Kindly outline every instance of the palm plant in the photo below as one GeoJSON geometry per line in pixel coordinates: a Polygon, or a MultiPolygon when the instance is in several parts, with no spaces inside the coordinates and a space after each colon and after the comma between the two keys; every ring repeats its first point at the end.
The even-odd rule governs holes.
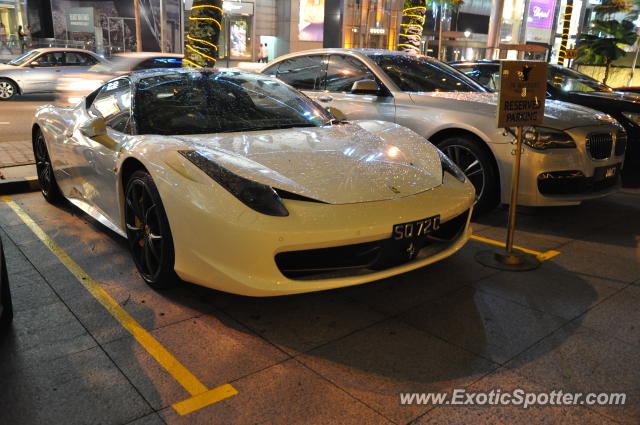
{"type": "Polygon", "coordinates": [[[442,35],[444,19],[444,11],[450,10],[456,13],[464,3],[464,0],[404,0],[402,19],[401,26],[402,30],[399,35],[398,50],[418,53],[420,50],[420,43],[422,36],[426,17],[427,7],[430,6],[434,9],[434,16],[439,15],[439,56],[441,55],[442,47],[442,35]]]}
{"type": "Polygon", "coordinates": [[[397,46],[398,50],[416,53],[420,53],[420,45],[426,16],[427,4],[427,0],[404,0],[402,16],[401,29],[397,46]]]}
{"type": "Polygon", "coordinates": [[[599,20],[593,21],[593,25],[592,30],[606,35],[603,37],[591,34],[582,34],[579,39],[577,62],[585,64],[604,64],[606,67],[603,81],[606,85],[609,75],[611,66],[614,61],[625,55],[625,51],[621,48],[627,47],[635,43],[636,37],[635,25],[629,20],[622,21],[610,20],[603,21],[599,20]]]}
{"type": "Polygon", "coordinates": [[[183,62],[183,66],[188,67],[214,67],[218,53],[218,42],[222,28],[223,4],[223,0],[194,0],[189,21],[185,44],[185,56],[183,62]]]}

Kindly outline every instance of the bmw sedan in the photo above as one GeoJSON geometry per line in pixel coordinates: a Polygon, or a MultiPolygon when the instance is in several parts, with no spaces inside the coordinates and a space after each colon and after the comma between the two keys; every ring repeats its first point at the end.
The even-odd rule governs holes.
{"type": "Polygon", "coordinates": [[[470,237],[469,221],[475,197],[473,186],[444,154],[415,132],[393,123],[371,120],[342,123],[310,99],[276,79],[259,74],[228,70],[179,69],[139,71],[111,80],[72,108],[45,105],[37,111],[32,133],[39,181],[44,197],[52,203],[63,197],[126,239],[141,277],[153,287],[169,285],[176,275],[185,280],[224,291],[251,296],[268,296],[307,292],[365,283],[412,270],[445,258],[460,249],[470,237]]]}
{"type": "MultiPolygon", "coordinates": [[[[550,64],[548,72],[547,91],[549,98],[584,106],[606,113],[616,119],[625,129],[627,133],[628,142],[622,175],[623,183],[628,186],[640,186],[640,95],[626,92],[622,89],[613,89],[586,75],[574,70],[556,65],[550,64]]],[[[492,90],[496,90],[499,86],[499,77],[500,61],[478,61],[451,63],[454,67],[492,90]]]]}
{"type": "MultiPolygon", "coordinates": [[[[496,128],[497,95],[448,65],[428,57],[414,56],[395,51],[364,49],[320,49],[285,55],[270,63],[262,72],[277,77],[300,90],[324,106],[336,108],[350,119],[378,119],[397,123],[412,129],[443,150],[465,173],[476,189],[478,200],[476,210],[483,212],[509,200],[513,158],[514,130],[496,128]]],[[[524,205],[539,206],[572,205],[587,199],[605,196],[619,188],[619,175],[625,153],[626,133],[611,116],[587,108],[562,102],[547,101],[543,125],[527,128],[522,164],[519,202],[524,205]]]]}
{"type": "Polygon", "coordinates": [[[32,50],[4,64],[0,64],[0,100],[9,100],[19,95],[37,93],[49,93],[55,91],[58,79],[67,74],[85,71],[94,65],[106,62],[103,58],[93,52],[85,50],[68,48],[44,48],[32,50]]]}

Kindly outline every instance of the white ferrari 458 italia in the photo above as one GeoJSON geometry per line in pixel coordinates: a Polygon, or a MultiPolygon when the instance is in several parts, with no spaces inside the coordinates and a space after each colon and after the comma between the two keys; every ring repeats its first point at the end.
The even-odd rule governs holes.
{"type": "Polygon", "coordinates": [[[251,296],[270,296],[315,291],[364,283],[415,269],[449,256],[463,246],[469,237],[469,220],[475,198],[474,187],[446,156],[421,136],[394,123],[375,121],[342,122],[304,95],[273,77],[233,70],[164,69],[136,72],[113,79],[72,107],[43,106],[37,111],[33,127],[33,146],[42,193],[49,202],[65,198],[115,232],[127,238],[136,265],[142,277],[153,287],[167,286],[178,278],[222,291],[251,296]]]}

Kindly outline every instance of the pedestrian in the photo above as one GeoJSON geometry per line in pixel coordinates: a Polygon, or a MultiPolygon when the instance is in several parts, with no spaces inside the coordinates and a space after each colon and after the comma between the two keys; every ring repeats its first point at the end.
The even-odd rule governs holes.
{"type": "Polygon", "coordinates": [[[263,45],[262,43],[259,45],[257,57],[257,62],[260,63],[263,61],[263,45]]]}
{"type": "Polygon", "coordinates": [[[29,24],[26,28],[26,37],[27,45],[30,49],[31,48],[33,47],[32,34],[32,28],[29,24]]]}
{"type": "Polygon", "coordinates": [[[21,53],[25,53],[24,52],[26,46],[25,41],[25,33],[21,24],[19,27],[18,25],[18,35],[19,43],[21,47],[21,53]]]}
{"type": "Polygon", "coordinates": [[[263,53],[262,62],[267,63],[268,61],[268,55],[269,57],[268,48],[268,44],[266,43],[264,43],[264,49],[263,53]]]}
{"type": "Polygon", "coordinates": [[[6,41],[7,33],[6,29],[3,23],[1,21],[0,24],[0,49],[3,47],[10,51],[9,46],[8,46],[6,41]]]}

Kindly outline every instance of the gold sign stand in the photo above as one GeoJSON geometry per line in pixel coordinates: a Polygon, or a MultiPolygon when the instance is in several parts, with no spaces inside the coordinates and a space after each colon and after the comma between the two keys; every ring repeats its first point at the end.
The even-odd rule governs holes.
{"type": "Polygon", "coordinates": [[[516,214],[524,127],[541,124],[544,118],[544,101],[546,97],[546,86],[547,64],[543,62],[521,61],[502,61],[500,72],[500,85],[497,120],[499,128],[516,128],[516,145],[512,176],[507,235],[505,250],[486,250],[478,252],[475,257],[477,261],[486,266],[502,270],[515,271],[522,271],[533,270],[541,265],[535,256],[519,251],[514,251],[513,243],[516,221],[516,214]]]}

